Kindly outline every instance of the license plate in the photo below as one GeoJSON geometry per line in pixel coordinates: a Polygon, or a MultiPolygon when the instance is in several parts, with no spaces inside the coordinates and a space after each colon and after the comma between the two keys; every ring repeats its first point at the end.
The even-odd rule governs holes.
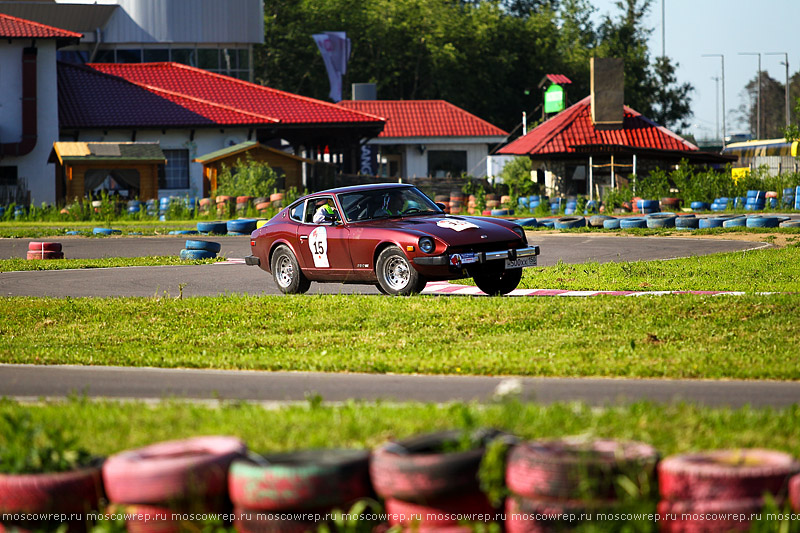
{"type": "Polygon", "coordinates": [[[464,264],[469,264],[476,263],[480,260],[478,254],[474,253],[462,253],[461,255],[460,253],[461,259],[461,263],[464,264]]]}
{"type": "Polygon", "coordinates": [[[513,260],[505,260],[505,268],[508,269],[520,268],[537,266],[537,256],[532,256],[513,260]]]}

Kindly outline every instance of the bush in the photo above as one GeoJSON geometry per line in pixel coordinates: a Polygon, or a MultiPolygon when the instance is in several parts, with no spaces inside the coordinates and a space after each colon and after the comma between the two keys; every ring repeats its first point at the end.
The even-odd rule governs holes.
{"type": "Polygon", "coordinates": [[[538,191],[538,184],[531,179],[531,160],[527,157],[517,157],[505,165],[500,175],[504,183],[508,188],[508,193],[510,197],[510,202],[512,207],[516,207],[520,196],[526,196],[538,191]]]}
{"type": "Polygon", "coordinates": [[[254,160],[250,156],[244,163],[240,158],[232,169],[222,164],[222,169],[217,178],[217,187],[215,195],[266,197],[273,193],[278,176],[275,172],[267,163],[254,160]]]}

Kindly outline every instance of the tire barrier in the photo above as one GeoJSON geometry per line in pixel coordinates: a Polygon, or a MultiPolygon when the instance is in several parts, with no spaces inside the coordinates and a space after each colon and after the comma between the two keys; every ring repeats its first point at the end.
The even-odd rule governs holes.
{"type": "Polygon", "coordinates": [[[64,253],[60,251],[37,251],[28,250],[26,253],[26,260],[43,260],[60,259],[64,259],[64,253]]]}
{"type": "Polygon", "coordinates": [[[219,253],[221,250],[221,244],[217,242],[198,240],[187,240],[185,243],[185,248],[188,250],[202,250],[209,251],[215,254],[219,253]]]}
{"type": "Polygon", "coordinates": [[[692,229],[698,229],[699,225],[700,219],[693,216],[678,216],[675,221],[675,225],[676,229],[685,229],[683,230],[692,229]]]}
{"type": "Polygon", "coordinates": [[[620,219],[612,218],[604,221],[603,222],[603,228],[606,229],[620,229],[620,219]]]}
{"type": "Polygon", "coordinates": [[[588,441],[580,439],[526,441],[517,445],[508,454],[506,472],[506,486],[513,494],[528,499],[573,500],[577,499],[604,500],[615,500],[626,495],[625,489],[618,485],[619,476],[626,476],[631,483],[638,483],[637,489],[640,494],[654,485],[659,454],[652,446],[638,442],[624,442],[607,439],[588,441]]]}
{"type": "Polygon", "coordinates": [[[717,228],[722,227],[724,222],[726,219],[718,217],[714,217],[712,218],[704,218],[699,220],[699,226],[698,224],[699,229],[717,228]]]}
{"type": "Polygon", "coordinates": [[[533,228],[538,227],[537,219],[535,218],[527,218],[523,219],[520,219],[515,222],[522,227],[531,227],[533,228]]]}
{"type": "Polygon", "coordinates": [[[662,228],[670,228],[675,227],[675,222],[677,217],[673,214],[668,214],[658,214],[648,215],[646,218],[646,226],[651,229],[662,228]]]}
{"type": "Polygon", "coordinates": [[[707,210],[711,207],[708,203],[700,201],[695,201],[690,204],[691,209],[695,211],[700,211],[707,210]]]}
{"type": "Polygon", "coordinates": [[[248,235],[255,230],[256,223],[256,219],[238,219],[227,221],[226,226],[228,234],[243,235],[248,235]]]}
{"type": "Polygon", "coordinates": [[[122,234],[121,230],[113,229],[109,228],[105,228],[95,227],[97,228],[93,228],[92,233],[95,235],[102,235],[104,236],[116,234],[122,234]]]}
{"type": "Polygon", "coordinates": [[[784,188],[782,192],[781,205],[786,208],[790,209],[794,207],[795,201],[795,190],[794,186],[789,188],[784,188]]]}
{"type": "Polygon", "coordinates": [[[781,222],[780,221],[779,227],[784,228],[793,228],[800,227],[800,220],[796,219],[791,219],[793,220],[789,220],[781,222]]]}
{"type": "Polygon", "coordinates": [[[62,252],[62,247],[61,243],[55,242],[49,242],[33,241],[28,244],[28,251],[41,252],[62,252]]]}
{"type": "Polygon", "coordinates": [[[741,227],[745,227],[747,223],[748,218],[744,217],[738,217],[729,219],[723,221],[723,228],[741,227]]]}
{"type": "Polygon", "coordinates": [[[636,202],[637,209],[644,214],[658,212],[660,209],[659,202],[656,200],[649,200],[641,199],[636,202]]]}
{"type": "Polygon", "coordinates": [[[597,202],[593,200],[591,200],[586,203],[585,207],[584,212],[585,215],[598,213],[598,207],[599,207],[597,202]]]}
{"type": "Polygon", "coordinates": [[[169,231],[168,235],[195,235],[199,234],[199,231],[195,230],[172,230],[174,231],[169,231]]]}
{"type": "Polygon", "coordinates": [[[587,226],[592,227],[600,228],[604,227],[604,221],[613,219],[616,217],[605,215],[594,215],[589,217],[588,221],[587,226]]]}
{"type": "Polygon", "coordinates": [[[349,509],[355,501],[372,496],[369,474],[369,450],[346,450],[324,449],[292,452],[248,459],[238,459],[231,464],[228,485],[231,501],[237,508],[258,511],[280,511],[349,509]]]}
{"type": "Polygon", "coordinates": [[[660,207],[662,211],[666,209],[679,210],[682,203],[682,199],[672,197],[660,198],[660,207]]]}
{"type": "Polygon", "coordinates": [[[549,229],[554,229],[555,227],[555,220],[553,219],[547,219],[541,220],[541,219],[537,221],[540,227],[545,227],[549,229]]]}
{"type": "Polygon", "coordinates": [[[622,229],[647,228],[647,220],[644,218],[634,217],[626,218],[620,219],[620,228],[622,229]]]}
{"type": "Polygon", "coordinates": [[[491,212],[491,216],[507,216],[511,214],[513,214],[513,212],[507,209],[492,209],[491,212]]]}
{"type": "Polygon", "coordinates": [[[197,222],[197,229],[200,233],[205,234],[214,234],[223,235],[227,233],[227,222],[216,221],[214,222],[197,222]]]}
{"type": "Polygon", "coordinates": [[[778,217],[758,216],[760,217],[748,217],[746,220],[746,227],[751,228],[775,228],[779,226],[780,221],[778,217]]]}
{"type": "Polygon", "coordinates": [[[210,436],[163,442],[113,455],[106,460],[102,469],[103,480],[108,499],[111,503],[124,504],[149,504],[179,509],[200,505],[207,512],[223,510],[227,496],[228,468],[233,461],[244,456],[247,450],[245,444],[235,437],[210,436]]]}
{"type": "Polygon", "coordinates": [[[206,250],[198,250],[182,249],[179,254],[180,260],[199,260],[216,258],[217,254],[213,252],[206,250]]]}
{"type": "Polygon", "coordinates": [[[586,227],[586,219],[583,217],[562,217],[555,220],[554,225],[555,229],[568,229],[586,227]]]}

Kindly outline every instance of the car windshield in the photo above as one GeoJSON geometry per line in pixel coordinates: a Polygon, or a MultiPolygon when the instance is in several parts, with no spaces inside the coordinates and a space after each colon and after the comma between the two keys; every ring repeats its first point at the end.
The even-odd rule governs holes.
{"type": "Polygon", "coordinates": [[[343,208],[346,220],[350,222],[418,215],[441,214],[442,210],[418,189],[412,187],[404,188],[370,189],[356,192],[340,194],[339,199],[343,208]]]}

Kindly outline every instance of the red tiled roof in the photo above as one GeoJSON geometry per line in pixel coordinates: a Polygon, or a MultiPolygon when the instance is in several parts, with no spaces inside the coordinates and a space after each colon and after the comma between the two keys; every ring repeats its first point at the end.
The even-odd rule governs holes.
{"type": "MultiPolygon", "coordinates": [[[[142,63],[138,64],[88,64],[90,68],[119,78],[219,123],[232,124],[257,124],[270,123],[293,124],[351,124],[383,122],[380,118],[355,111],[343,109],[335,104],[293,94],[177,63],[142,63]]],[[[154,119],[158,116],[145,107],[141,107],[140,114],[142,120],[154,119]]]]}
{"type": "Polygon", "coordinates": [[[374,100],[340,101],[338,106],[384,117],[387,123],[379,138],[418,137],[443,137],[494,136],[506,137],[508,133],[464,110],[443,100],[412,100],[406,101],[374,100]]]}
{"type": "Polygon", "coordinates": [[[617,145],[638,148],[679,151],[698,151],[697,147],[665,128],[656,124],[631,108],[624,106],[623,128],[616,130],[599,130],[594,127],[591,118],[591,97],[585,98],[499,150],[497,154],[520,155],[559,154],[576,152],[575,146],[594,145],[617,145]]]}
{"type": "Polygon", "coordinates": [[[546,78],[552,83],[561,85],[568,84],[572,83],[570,79],[567,76],[559,74],[546,74],[546,78]]]}
{"type": "Polygon", "coordinates": [[[82,34],[69,31],[0,13],[0,38],[53,38],[57,39],[70,38],[75,38],[80,39],[82,34]]]}

